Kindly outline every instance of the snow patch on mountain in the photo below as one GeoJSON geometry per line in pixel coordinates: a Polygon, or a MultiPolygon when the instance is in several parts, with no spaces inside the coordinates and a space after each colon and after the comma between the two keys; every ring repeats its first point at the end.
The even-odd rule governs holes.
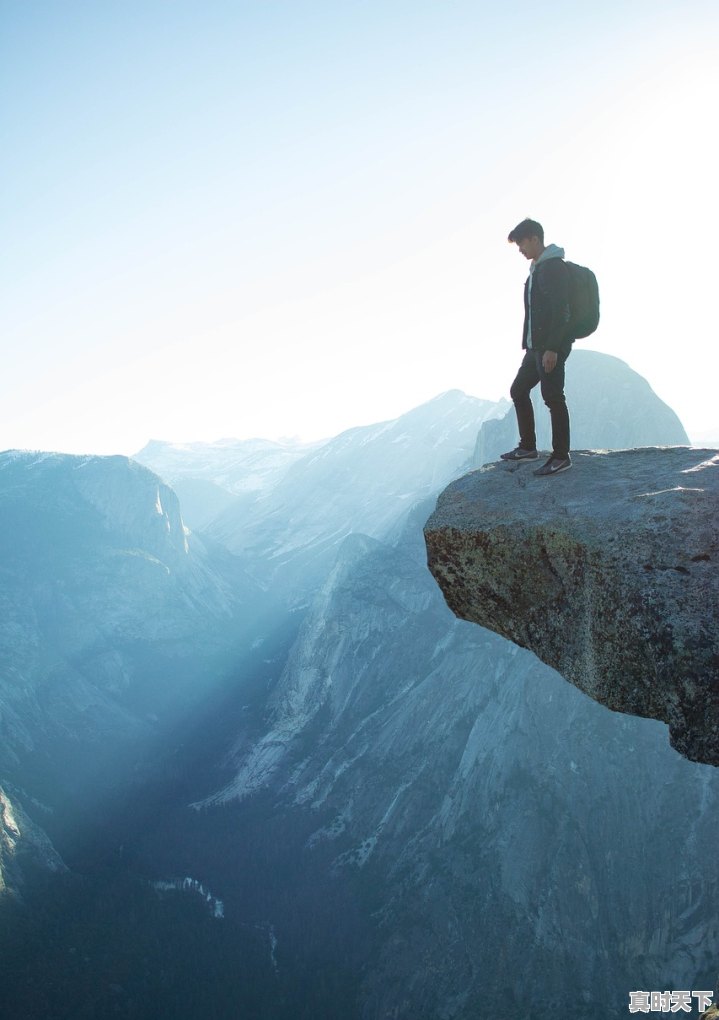
{"type": "Polygon", "coordinates": [[[152,882],[152,887],[159,892],[180,891],[198,896],[205,901],[212,916],[217,919],[223,919],[225,915],[225,910],[223,901],[213,896],[209,890],[199,880],[188,877],[180,879],[158,880],[152,882]]]}
{"type": "Polygon", "coordinates": [[[17,798],[0,785],[0,894],[9,891],[16,891],[22,886],[24,865],[29,862],[51,872],[66,871],[65,865],[44,830],[29,818],[21,806],[17,798]]]}

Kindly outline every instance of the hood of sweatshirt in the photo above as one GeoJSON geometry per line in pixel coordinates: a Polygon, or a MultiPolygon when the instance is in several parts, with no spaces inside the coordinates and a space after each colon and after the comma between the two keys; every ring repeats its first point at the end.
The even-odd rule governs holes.
{"type": "Polygon", "coordinates": [[[549,244],[544,250],[537,260],[530,264],[530,273],[534,271],[535,267],[541,263],[554,258],[564,258],[566,250],[554,244],[549,244]]]}

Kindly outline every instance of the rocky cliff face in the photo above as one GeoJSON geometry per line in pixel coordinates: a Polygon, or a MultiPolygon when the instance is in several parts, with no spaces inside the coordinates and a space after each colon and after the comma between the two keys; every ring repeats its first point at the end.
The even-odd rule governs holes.
{"type": "MultiPolygon", "coordinates": [[[[375,925],[358,956],[369,961],[358,996],[360,1017],[459,1018],[501,1016],[521,1010],[527,987],[557,1016],[571,1015],[577,1004],[591,1020],[625,1015],[628,989],[661,985],[670,972],[713,977],[717,952],[715,868],[705,849],[714,825],[718,792],[716,772],[672,753],[657,722],[615,714],[591,701],[528,653],[484,630],[453,618],[428,570],[421,527],[430,510],[426,502],[401,515],[383,497],[400,490],[416,501],[425,493],[429,465],[417,464],[418,436],[407,426],[375,437],[373,428],[347,436],[296,467],[283,483],[282,502],[292,509],[297,562],[304,576],[321,577],[297,637],[268,700],[260,736],[232,748],[229,779],[205,797],[199,816],[207,825],[236,811],[241,818],[284,819],[287,848],[273,875],[295,855],[313,876],[314,902],[333,902],[339,886],[375,925]],[[404,489],[399,489],[381,441],[396,449],[404,431],[404,489]],[[304,561],[318,547],[314,530],[328,543],[320,563],[304,561]],[[291,841],[294,832],[307,833],[303,846],[291,841]]],[[[631,430],[625,442],[682,439],[681,427],[640,378],[620,362],[612,378],[622,395],[617,420],[636,402],[635,424],[649,423],[643,436],[631,430]]],[[[262,917],[276,929],[280,950],[299,959],[304,951],[279,903],[262,917]]],[[[288,523],[282,514],[267,514],[264,537],[252,525],[252,539],[272,552],[288,523]]],[[[340,928],[316,929],[326,955],[333,952],[340,928]]],[[[465,428],[457,438],[454,473],[461,469],[465,428]]],[[[587,408],[587,441],[593,442],[591,401],[587,408]]],[[[597,354],[587,380],[604,366],[597,354]]],[[[280,509],[279,494],[269,497],[267,508],[280,509]]],[[[500,422],[488,421],[481,432],[499,429],[500,422]]],[[[227,875],[210,881],[227,890],[227,875]]],[[[237,839],[248,839],[245,821],[237,839]]],[[[291,586],[294,572],[281,572],[291,586]]]]}
{"type": "Polygon", "coordinates": [[[609,453],[575,453],[573,471],[551,480],[536,479],[527,465],[495,463],[454,482],[445,490],[425,528],[429,565],[455,615],[491,629],[535,653],[591,697],[614,710],[662,720],[668,724],[672,745],[691,760],[719,765],[719,517],[719,459],[710,451],[650,448],[609,453]]]}
{"type": "MultiPolygon", "coordinates": [[[[372,962],[364,974],[357,1017],[457,1018],[520,1015],[527,986],[558,1016],[572,1016],[572,1002],[581,1001],[582,1016],[596,1020],[625,1015],[628,989],[660,984],[667,973],[713,976],[718,944],[712,921],[718,893],[715,864],[706,850],[716,819],[719,773],[672,753],[657,722],[612,713],[590,700],[529,654],[494,634],[453,617],[426,567],[421,531],[428,509],[424,504],[408,518],[404,531],[391,544],[356,535],[344,542],[332,572],[307,615],[270,702],[266,733],[254,747],[239,749],[234,779],[207,802],[199,817],[211,819],[230,810],[233,797],[250,816],[259,796],[269,797],[271,817],[284,816],[290,829],[307,832],[307,846],[293,849],[309,869],[326,859],[330,866],[314,875],[316,900],[331,900],[339,883],[375,920],[370,946],[361,949],[372,962]]],[[[268,916],[286,953],[298,955],[280,908],[268,916]]]]}
{"type": "Polygon", "coordinates": [[[227,554],[217,559],[199,538],[185,532],[176,495],[151,472],[123,457],[99,458],[11,452],[0,455],[0,776],[44,801],[66,790],[75,798],[103,774],[113,784],[130,765],[123,754],[162,742],[171,728],[197,706],[224,674],[241,671],[242,649],[259,637],[254,627],[263,604],[262,596],[227,554]]]}
{"type": "Polygon", "coordinates": [[[44,831],[30,819],[20,805],[12,800],[8,792],[0,785],[0,896],[9,890],[15,892],[21,891],[25,880],[24,872],[28,866],[55,872],[66,870],[64,864],[44,831]]]}

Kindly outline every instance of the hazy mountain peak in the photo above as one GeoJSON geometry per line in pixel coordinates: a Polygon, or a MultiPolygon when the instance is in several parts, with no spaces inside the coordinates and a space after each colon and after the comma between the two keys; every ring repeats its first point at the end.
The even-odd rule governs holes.
{"type": "Polygon", "coordinates": [[[471,456],[479,426],[504,406],[452,390],[392,420],[347,430],[298,460],[272,489],[252,503],[236,503],[227,508],[208,529],[215,538],[237,553],[264,548],[260,569],[265,579],[268,568],[286,593],[292,592],[296,580],[313,590],[316,579],[329,569],[340,543],[349,535],[358,532],[379,540],[418,501],[436,492],[458,473],[471,456]]]}
{"type": "MultiPolygon", "coordinates": [[[[652,389],[647,380],[619,358],[591,350],[575,349],[567,362],[565,391],[571,419],[571,440],[573,449],[618,449],[660,445],[689,444],[687,434],[677,415],[652,389]]],[[[496,460],[501,453],[514,447],[518,439],[515,411],[511,408],[503,418],[486,422],[479,434],[473,462],[474,467],[496,460]]],[[[538,447],[543,450],[551,450],[551,432],[549,415],[537,387],[533,391],[538,447]]]]}

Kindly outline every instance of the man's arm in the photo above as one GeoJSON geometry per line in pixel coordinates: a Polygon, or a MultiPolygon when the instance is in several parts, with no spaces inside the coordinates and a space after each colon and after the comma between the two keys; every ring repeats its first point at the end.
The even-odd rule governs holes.
{"type": "Polygon", "coordinates": [[[547,343],[551,345],[550,349],[545,349],[542,362],[544,370],[549,373],[556,367],[558,351],[564,347],[568,339],[566,335],[569,318],[569,299],[568,272],[565,263],[559,259],[549,260],[544,269],[547,276],[548,291],[551,315],[547,343]]]}

